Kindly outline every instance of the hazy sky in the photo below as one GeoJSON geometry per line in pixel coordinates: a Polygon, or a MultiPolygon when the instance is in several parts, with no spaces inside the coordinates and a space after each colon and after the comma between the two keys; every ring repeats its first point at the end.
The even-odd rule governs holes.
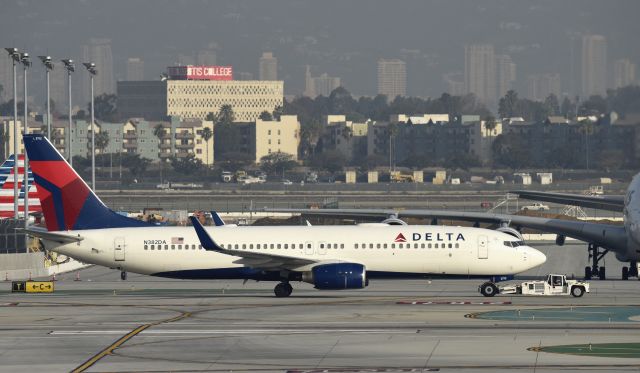
{"type": "Polygon", "coordinates": [[[608,39],[609,59],[629,58],[636,63],[640,62],[640,21],[640,0],[548,0],[542,1],[492,0],[411,0],[326,0],[316,1],[282,0],[225,1],[183,0],[66,0],[46,1],[24,0],[0,0],[0,42],[2,47],[16,46],[34,55],[49,54],[57,58],[80,56],[80,47],[92,37],[111,38],[116,77],[124,78],[124,62],[129,57],[140,56],[145,60],[145,77],[154,79],[181,54],[192,54],[212,43],[216,43],[219,64],[233,65],[235,70],[252,72],[257,76],[259,55],[264,51],[273,51],[279,62],[279,76],[285,80],[285,89],[288,94],[300,94],[303,89],[305,64],[313,65],[316,74],[324,72],[341,77],[345,87],[356,94],[376,94],[376,60],[381,57],[397,57],[408,61],[408,94],[438,96],[446,87],[442,74],[462,71],[464,67],[464,45],[472,43],[493,43],[498,53],[509,54],[517,65],[517,87],[523,87],[528,73],[561,73],[564,91],[570,88],[571,44],[581,35],[587,33],[602,34],[608,39]]]}

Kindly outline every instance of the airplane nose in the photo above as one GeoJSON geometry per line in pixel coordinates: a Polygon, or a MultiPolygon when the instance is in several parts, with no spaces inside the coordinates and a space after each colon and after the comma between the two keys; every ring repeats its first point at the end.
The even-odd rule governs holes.
{"type": "Polygon", "coordinates": [[[534,268],[546,262],[546,255],[539,251],[539,250],[529,247],[527,249],[528,252],[527,255],[529,258],[530,265],[531,263],[534,268]]]}

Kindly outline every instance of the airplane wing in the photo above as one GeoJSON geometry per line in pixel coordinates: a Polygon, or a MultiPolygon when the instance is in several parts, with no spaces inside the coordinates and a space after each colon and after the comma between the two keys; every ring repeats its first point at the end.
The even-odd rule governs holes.
{"type": "Polygon", "coordinates": [[[550,218],[477,212],[464,212],[420,209],[412,210],[372,209],[263,209],[268,212],[297,213],[309,216],[329,216],[337,218],[355,219],[380,220],[392,217],[399,218],[425,218],[432,219],[432,224],[437,224],[438,219],[473,222],[477,224],[485,223],[509,226],[517,228],[527,228],[573,238],[583,241],[596,244],[601,247],[619,251],[626,249],[627,241],[627,234],[623,226],[550,218]]]}
{"type": "Polygon", "coordinates": [[[35,228],[31,228],[23,229],[22,228],[17,230],[25,232],[29,235],[50,241],[55,242],[62,244],[66,244],[70,243],[77,242],[84,240],[84,236],[67,234],[59,232],[51,232],[35,228]]]}
{"type": "Polygon", "coordinates": [[[231,249],[225,248],[219,245],[214,241],[201,224],[195,217],[190,217],[192,223],[202,246],[205,250],[217,252],[242,258],[236,262],[253,268],[268,270],[283,269],[293,269],[312,264],[317,264],[318,261],[310,259],[267,253],[251,251],[231,249]]]}
{"type": "Polygon", "coordinates": [[[622,212],[624,208],[624,196],[617,195],[603,196],[592,196],[556,193],[539,192],[531,191],[510,191],[510,193],[517,194],[520,198],[539,201],[576,206],[606,210],[609,211],[622,212]]]}

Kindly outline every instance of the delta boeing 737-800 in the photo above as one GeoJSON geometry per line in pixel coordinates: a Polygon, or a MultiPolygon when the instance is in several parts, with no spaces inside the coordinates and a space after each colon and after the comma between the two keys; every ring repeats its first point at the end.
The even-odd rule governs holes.
{"type": "Polygon", "coordinates": [[[29,234],[39,237],[47,250],[52,250],[84,262],[118,269],[124,274],[128,271],[147,275],[185,279],[248,279],[279,282],[274,290],[277,297],[289,296],[292,291],[291,281],[304,281],[312,284],[318,289],[357,289],[366,287],[370,279],[385,276],[423,276],[428,274],[485,277],[516,274],[545,263],[545,255],[506,233],[494,230],[468,227],[433,226],[397,226],[379,223],[346,226],[204,227],[193,217],[193,227],[159,227],[120,215],[106,207],[43,135],[24,135],[24,141],[48,230],[28,229],[29,234]]]}

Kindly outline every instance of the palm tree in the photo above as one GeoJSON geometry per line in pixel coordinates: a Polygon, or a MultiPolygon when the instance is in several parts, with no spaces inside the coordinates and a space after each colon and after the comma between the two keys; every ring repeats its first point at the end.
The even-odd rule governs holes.
{"type": "Polygon", "coordinates": [[[494,131],[497,126],[496,118],[490,115],[486,117],[485,118],[485,128],[487,129],[489,137],[489,144],[492,144],[494,131]]]}
{"type": "Polygon", "coordinates": [[[210,139],[211,139],[213,135],[213,132],[210,127],[206,127],[202,130],[201,135],[202,139],[205,141],[207,148],[207,169],[211,166],[208,164],[209,158],[209,147],[208,143],[210,139]]]}

